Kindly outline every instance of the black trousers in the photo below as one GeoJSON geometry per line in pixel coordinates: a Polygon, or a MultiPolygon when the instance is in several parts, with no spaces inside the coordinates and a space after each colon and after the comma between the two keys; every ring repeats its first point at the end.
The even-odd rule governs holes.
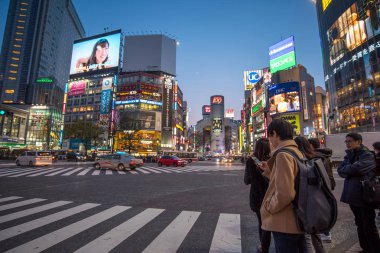
{"type": "Polygon", "coordinates": [[[262,224],[262,222],[260,212],[254,212],[256,213],[259,224],[259,233],[261,245],[262,251],[262,253],[269,253],[269,249],[271,240],[271,232],[269,231],[264,230],[261,228],[262,224]]]}
{"type": "Polygon", "coordinates": [[[359,240],[359,244],[365,253],[375,253],[380,252],[380,240],[378,232],[375,221],[375,216],[376,216],[374,208],[366,207],[361,207],[349,205],[355,217],[355,223],[357,227],[357,231],[359,240]]]}

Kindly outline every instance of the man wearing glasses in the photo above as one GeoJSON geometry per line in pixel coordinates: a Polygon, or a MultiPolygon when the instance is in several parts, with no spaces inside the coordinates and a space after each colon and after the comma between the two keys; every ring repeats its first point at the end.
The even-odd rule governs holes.
{"type": "Polygon", "coordinates": [[[364,253],[372,253],[379,252],[380,248],[380,241],[375,222],[375,208],[368,205],[362,200],[362,192],[361,179],[366,175],[372,173],[376,173],[376,164],[374,154],[366,147],[362,143],[362,136],[357,133],[348,133],[345,142],[347,147],[345,159],[338,168],[338,172],[341,177],[345,178],[344,187],[341,198],[342,202],[349,204],[352,211],[355,217],[355,223],[357,227],[357,231],[360,245],[364,253]]]}

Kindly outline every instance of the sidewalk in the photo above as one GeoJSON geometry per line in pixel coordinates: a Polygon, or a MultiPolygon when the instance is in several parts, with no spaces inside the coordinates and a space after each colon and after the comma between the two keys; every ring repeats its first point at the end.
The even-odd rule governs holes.
{"type": "MultiPolygon", "coordinates": [[[[349,250],[345,251],[345,253],[360,253],[362,249],[359,244],[359,242],[358,242],[354,244],[349,250]]],[[[379,228],[379,234],[380,232],[380,216],[377,216],[376,219],[376,223],[378,230],[379,228]]],[[[375,212],[378,213],[378,211],[375,212]]]]}

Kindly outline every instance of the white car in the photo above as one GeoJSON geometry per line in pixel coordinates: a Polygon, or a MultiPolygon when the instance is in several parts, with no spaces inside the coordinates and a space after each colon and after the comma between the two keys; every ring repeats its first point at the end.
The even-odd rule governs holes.
{"type": "Polygon", "coordinates": [[[132,169],[132,170],[143,165],[143,161],[142,159],[138,159],[131,155],[127,154],[116,154],[112,155],[107,155],[99,157],[99,160],[95,162],[93,166],[94,166],[95,169],[107,168],[120,170],[124,170],[128,168],[132,169]]]}
{"type": "Polygon", "coordinates": [[[47,151],[27,151],[23,153],[16,159],[16,165],[19,166],[23,165],[34,166],[45,166],[52,165],[53,159],[51,152],[47,151]]]}

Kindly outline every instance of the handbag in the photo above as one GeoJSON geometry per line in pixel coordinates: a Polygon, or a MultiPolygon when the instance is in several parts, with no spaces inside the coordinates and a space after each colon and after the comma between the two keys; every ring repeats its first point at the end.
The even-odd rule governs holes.
{"type": "Polygon", "coordinates": [[[380,206],[380,176],[373,176],[375,177],[371,177],[361,180],[363,190],[362,195],[364,202],[371,205],[372,206],[376,206],[376,207],[380,206]]]}

